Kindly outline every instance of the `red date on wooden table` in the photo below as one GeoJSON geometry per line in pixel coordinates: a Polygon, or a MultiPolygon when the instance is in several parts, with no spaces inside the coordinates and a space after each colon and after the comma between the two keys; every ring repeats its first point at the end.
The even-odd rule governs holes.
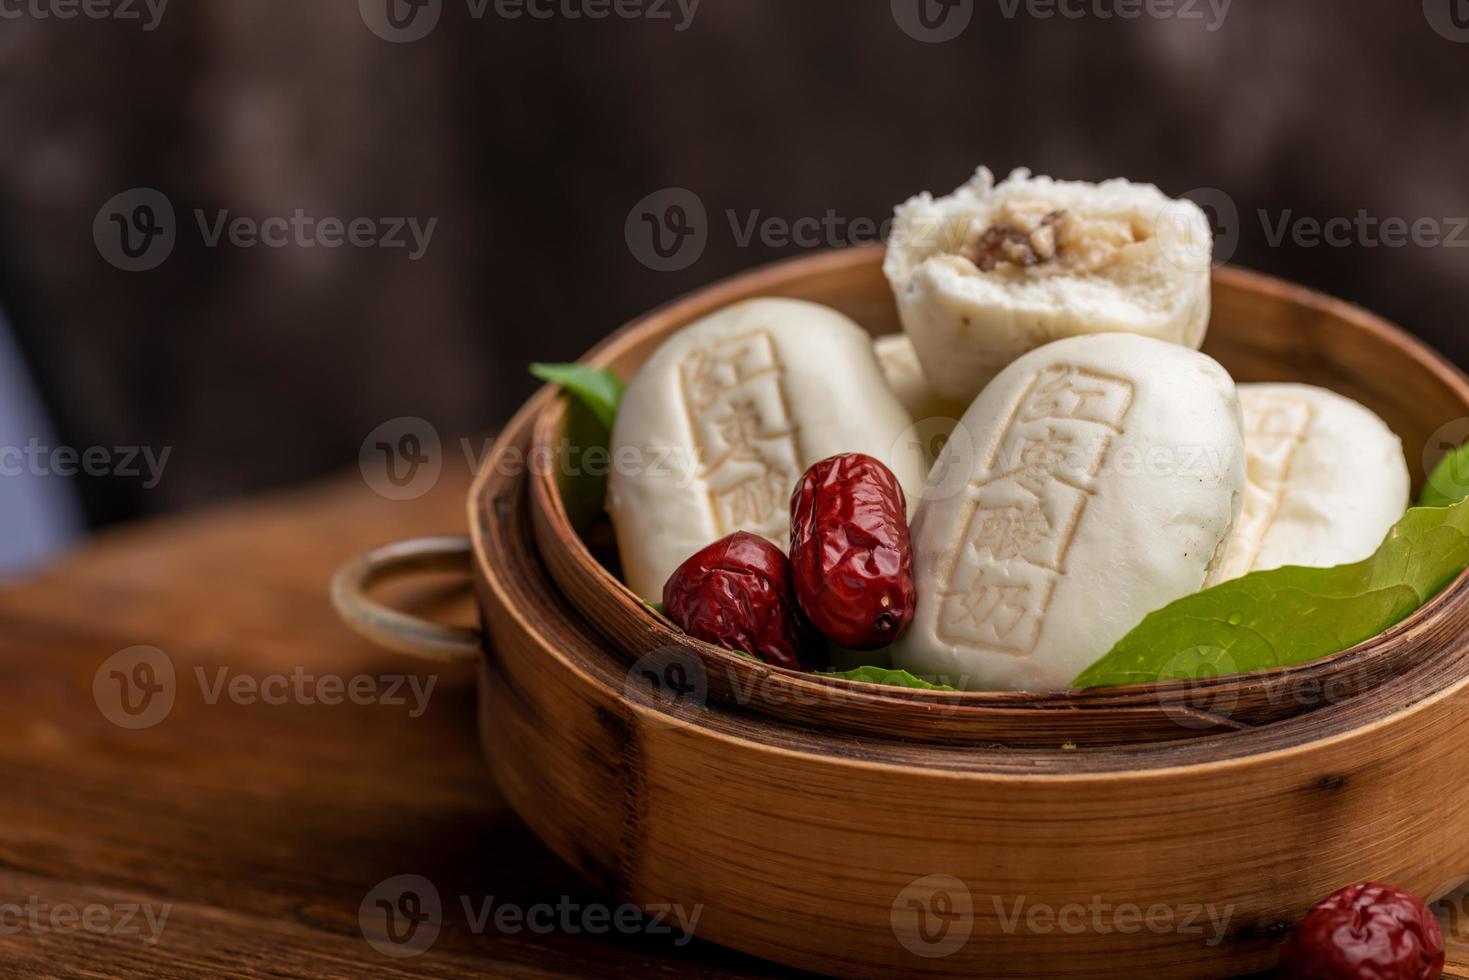
{"type": "Polygon", "coordinates": [[[1319,903],[1290,935],[1282,949],[1277,976],[1287,980],[1437,980],[1446,962],[1443,934],[1432,912],[1415,896],[1387,885],[1368,883],[1342,889],[1319,903]]]}
{"type": "Polygon", "coordinates": [[[730,649],[750,654],[772,665],[806,671],[814,667],[811,638],[793,598],[789,561],[775,544],[744,531],[733,533],[685,560],[663,587],[664,614],[691,636],[730,649]]]}
{"type": "Polygon", "coordinates": [[[791,564],[797,599],[803,612],[816,628],[836,643],[854,650],[878,649],[890,643],[912,619],[916,600],[912,568],[912,555],[904,494],[894,474],[880,461],[860,453],[830,457],[810,467],[798,485],[791,500],[791,564]]]}

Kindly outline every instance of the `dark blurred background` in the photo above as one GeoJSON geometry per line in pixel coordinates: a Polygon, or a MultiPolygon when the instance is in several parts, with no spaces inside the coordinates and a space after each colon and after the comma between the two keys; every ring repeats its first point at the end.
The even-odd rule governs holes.
{"type": "Polygon", "coordinates": [[[354,464],[367,433],[394,416],[422,416],[447,435],[490,430],[533,390],[528,361],[572,359],[620,323],[676,295],[738,270],[812,248],[870,239],[896,203],[917,190],[950,191],[981,163],[1088,180],[1124,175],[1209,204],[1231,259],[1368,305],[1469,364],[1461,317],[1469,287],[1469,4],[1462,0],[752,0],[194,0],[92,0],[105,17],[76,10],[81,0],[4,0],[0,30],[0,301],[57,445],[172,448],[158,485],[110,474],[66,480],[92,527],[296,482],[354,464]],[[370,219],[379,236],[403,218],[433,229],[420,256],[408,226],[397,234],[407,247],[209,244],[221,212],[255,222],[302,212],[310,218],[370,219]],[[638,209],[690,201],[704,209],[705,248],[664,261],[637,240],[638,209]],[[1446,242],[1389,247],[1357,229],[1319,245],[1277,228],[1364,213],[1372,220],[1433,221],[1446,242]],[[121,236],[167,226],[152,189],[175,213],[166,259],[119,255],[121,236]],[[747,230],[750,220],[825,224],[801,243],[747,230]]]}

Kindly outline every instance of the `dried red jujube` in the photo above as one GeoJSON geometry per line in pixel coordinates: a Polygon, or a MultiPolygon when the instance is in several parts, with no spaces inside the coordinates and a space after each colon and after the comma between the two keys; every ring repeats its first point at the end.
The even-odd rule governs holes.
{"type": "Polygon", "coordinates": [[[863,454],[843,454],[818,462],[806,472],[792,496],[790,557],[797,602],[812,624],[835,643],[856,650],[877,649],[890,643],[912,619],[916,600],[912,567],[912,554],[904,493],[893,473],[882,462],[863,454]]]}
{"type": "Polygon", "coordinates": [[[1432,912],[1417,897],[1387,885],[1365,883],[1350,886],[1331,895],[1316,906],[1287,939],[1280,956],[1278,976],[1290,980],[1437,980],[1446,962],[1443,934],[1432,912]]]}
{"type": "Polygon", "coordinates": [[[664,584],[664,614],[690,635],[726,648],[750,654],[772,665],[800,670],[812,669],[810,634],[801,619],[792,591],[789,561],[785,554],[767,540],[743,531],[728,536],[688,558],[664,584]]]}

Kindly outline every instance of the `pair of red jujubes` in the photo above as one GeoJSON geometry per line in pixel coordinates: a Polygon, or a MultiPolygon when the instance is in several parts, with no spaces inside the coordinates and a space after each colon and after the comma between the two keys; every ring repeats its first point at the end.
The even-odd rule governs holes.
{"type": "Polygon", "coordinates": [[[775,666],[811,670],[823,663],[825,653],[812,628],[839,646],[860,650],[877,649],[890,643],[911,620],[916,602],[905,496],[893,473],[877,459],[861,454],[841,454],[816,463],[801,478],[791,498],[790,558],[768,540],[746,532],[735,532],[697,553],[681,565],[663,587],[664,613],[690,635],[727,648],[747,652],[775,666]]]}

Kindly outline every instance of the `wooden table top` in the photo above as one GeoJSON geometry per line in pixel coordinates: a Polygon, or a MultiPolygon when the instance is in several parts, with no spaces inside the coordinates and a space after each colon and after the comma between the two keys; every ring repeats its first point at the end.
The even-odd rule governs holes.
{"type": "MultiPolygon", "coordinates": [[[[432,493],[407,503],[379,498],[358,475],[221,509],[109,533],[41,576],[0,591],[0,685],[6,705],[0,720],[0,974],[79,976],[778,976],[790,972],[697,940],[677,945],[675,935],[593,935],[598,906],[615,916],[618,902],[593,891],[547,851],[507,807],[491,782],[475,738],[473,669],[429,665],[376,650],[339,626],[326,598],[330,574],[345,556],[403,536],[463,531],[468,473],[446,470],[432,493]],[[428,878],[442,899],[442,928],[431,948],[412,958],[385,957],[363,938],[358,911],[378,883],[404,873],[428,878]],[[130,731],[110,719],[147,724],[160,709],[133,694],[136,719],[119,713],[121,688],[104,661],[140,644],[162,650],[175,674],[173,705],[160,721],[130,731]],[[501,931],[483,913],[492,898],[491,915],[506,904],[548,912],[501,931]]],[[[393,601],[468,622],[473,609],[433,582],[393,601]]]]}
{"type": "MultiPolygon", "coordinates": [[[[358,475],[213,510],[108,533],[39,577],[0,589],[0,686],[7,705],[0,722],[0,974],[70,977],[317,976],[791,976],[791,971],[653,927],[617,932],[618,900],[595,892],[550,854],[508,808],[489,778],[475,739],[472,669],[428,665],[376,650],[338,625],[327,600],[327,580],[342,558],[384,542],[424,534],[462,532],[468,473],[446,471],[432,491],[415,501],[392,501],[376,495],[358,475]],[[400,874],[427,878],[439,897],[441,926],[430,947],[410,958],[386,956],[364,938],[359,917],[400,874]]],[[[441,581],[391,596],[395,603],[468,624],[473,608],[441,581]]],[[[1469,978],[1468,958],[1448,975],[1469,978]]]]}

